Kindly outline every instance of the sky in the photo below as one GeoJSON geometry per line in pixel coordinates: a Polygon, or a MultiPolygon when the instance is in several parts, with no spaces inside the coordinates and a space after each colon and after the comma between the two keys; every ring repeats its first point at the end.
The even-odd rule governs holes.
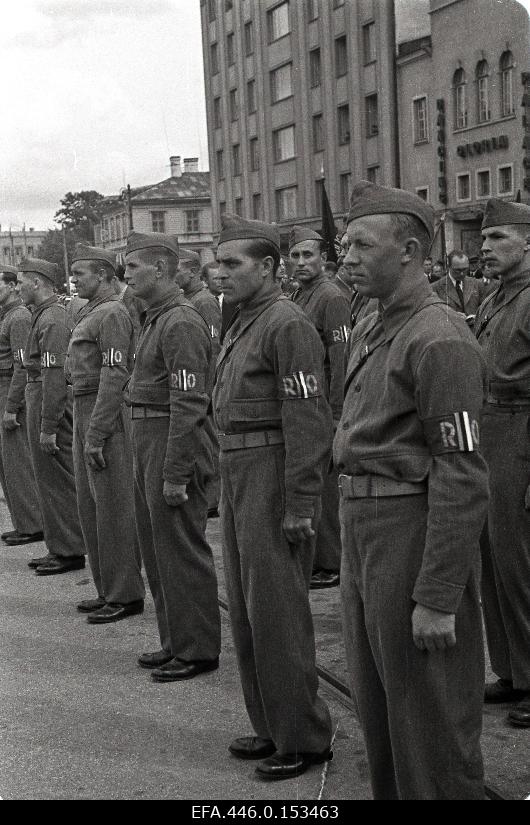
{"type": "MultiPolygon", "coordinates": [[[[1,229],[31,227],[42,229],[53,226],[53,217],[65,192],[92,189],[108,194],[117,193],[127,182],[134,186],[158,182],[170,176],[169,155],[198,156],[201,170],[208,168],[208,161],[200,17],[200,0],[0,0],[0,95],[2,115],[0,129],[0,221],[1,229]]],[[[413,11],[424,5],[425,0],[397,0],[400,7],[413,11]]],[[[519,0],[530,10],[530,0],[519,0]]]]}

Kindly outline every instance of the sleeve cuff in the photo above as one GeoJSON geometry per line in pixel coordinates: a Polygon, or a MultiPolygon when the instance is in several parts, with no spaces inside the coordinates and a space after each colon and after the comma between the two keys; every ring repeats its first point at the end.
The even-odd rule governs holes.
{"type": "Polygon", "coordinates": [[[57,422],[49,420],[42,419],[41,426],[41,432],[44,434],[49,435],[58,434],[59,425],[57,422]]]}
{"type": "Polygon", "coordinates": [[[303,518],[312,518],[315,514],[315,500],[313,497],[291,496],[287,495],[286,500],[286,511],[303,518]]]}
{"type": "Polygon", "coordinates": [[[444,582],[428,576],[424,576],[420,575],[416,582],[413,594],[413,600],[417,603],[425,607],[442,612],[450,614],[454,614],[457,612],[465,586],[444,582]]]}

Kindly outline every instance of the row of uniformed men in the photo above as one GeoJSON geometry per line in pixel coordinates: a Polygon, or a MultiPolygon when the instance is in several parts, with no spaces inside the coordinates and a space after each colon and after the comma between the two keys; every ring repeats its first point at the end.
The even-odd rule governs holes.
{"type": "MultiPolygon", "coordinates": [[[[346,643],[353,690],[366,739],[374,794],[378,798],[482,798],[483,780],[479,741],[484,678],[476,551],[487,508],[487,471],[478,447],[479,423],[488,378],[480,350],[464,322],[433,295],[420,266],[433,234],[433,210],[412,194],[364,183],[354,188],[348,220],[347,264],[354,269],[357,293],[380,301],[380,312],[357,326],[349,346],[344,408],[334,425],[322,336],[295,302],[285,299],[275,278],[280,259],[278,230],[267,224],[225,216],[217,254],[225,299],[241,307],[218,358],[212,408],[221,453],[223,550],[232,625],[246,705],[256,735],[235,740],[230,749],[235,756],[262,760],[257,770],[263,778],[285,779],[330,758],[331,725],[328,710],[318,694],[313,631],[307,589],[313,564],[315,536],[320,517],[323,470],[335,428],[334,460],[340,476],[343,541],[342,582],[346,643]]],[[[211,334],[201,315],[174,291],[179,249],[172,237],[132,234],[128,241],[126,278],[133,292],[148,305],[127,395],[132,421],[135,509],[140,546],[156,607],[163,650],[140,658],[161,679],[186,678],[218,667],[219,622],[212,554],[205,540],[206,508],[204,484],[211,467],[212,441],[205,426],[212,384],[211,334]],[[176,594],[166,585],[178,581],[176,594]]],[[[488,413],[528,422],[528,360],[507,357],[503,324],[521,302],[521,319],[528,315],[528,248],[520,231],[530,226],[529,208],[491,203],[484,225],[485,241],[506,280],[483,321],[495,343],[486,349],[490,359],[488,413]],[[498,361],[508,376],[497,383],[498,361]]],[[[73,332],[69,362],[78,339],[98,346],[98,366],[77,386],[73,370],[75,436],[84,425],[80,441],[89,494],[97,509],[97,480],[110,475],[112,442],[128,438],[128,424],[119,408],[111,432],[90,425],[100,392],[89,383],[97,371],[100,388],[124,360],[124,345],[79,327],[106,304],[100,249],[83,252],[76,263],[79,293],[94,291],[73,332]]],[[[37,306],[54,301],[31,266],[19,275],[22,299],[37,306]]],[[[294,233],[292,248],[301,279],[321,250],[317,239],[294,233]]],[[[61,353],[41,345],[39,359],[42,390],[61,353]]],[[[61,443],[61,423],[53,436],[45,422],[38,440],[52,454],[61,443]]],[[[514,494],[519,546],[524,550],[525,500],[514,494]]],[[[510,647],[503,679],[520,689],[510,647]]],[[[527,469],[517,444],[519,486],[527,469]]],[[[106,555],[103,533],[93,567],[106,555]]],[[[31,379],[31,346],[25,358],[31,379]]],[[[515,457],[512,437],[505,447],[515,457]]]]}

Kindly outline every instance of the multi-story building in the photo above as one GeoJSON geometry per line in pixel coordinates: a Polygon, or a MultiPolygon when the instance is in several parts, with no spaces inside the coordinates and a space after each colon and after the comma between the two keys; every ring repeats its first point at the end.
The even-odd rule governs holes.
{"type": "Polygon", "coordinates": [[[214,229],[218,229],[223,210],[279,223],[284,237],[293,223],[320,224],[320,195],[323,176],[332,208],[337,215],[347,210],[352,180],[366,178],[389,185],[398,183],[397,120],[395,97],[395,33],[394,0],[201,0],[201,10],[214,229]]]}
{"type": "Polygon", "coordinates": [[[9,265],[16,265],[25,257],[36,257],[40,246],[47,234],[47,230],[35,230],[33,227],[28,229],[0,231],[0,262],[9,265]]]}
{"type": "Polygon", "coordinates": [[[180,244],[197,252],[203,262],[211,260],[213,240],[210,183],[210,172],[198,172],[198,158],[185,158],[182,166],[180,155],[170,157],[171,177],[157,184],[122,191],[120,195],[107,197],[98,208],[102,221],[95,226],[95,240],[97,244],[115,250],[119,256],[125,251],[127,235],[131,228],[140,232],[162,232],[176,235],[180,244]]]}
{"type": "MultiPolygon", "coordinates": [[[[474,255],[481,247],[480,225],[485,204],[490,196],[530,202],[530,138],[525,131],[530,124],[529,110],[525,119],[525,107],[530,107],[529,47],[529,18],[523,6],[511,0],[425,0],[425,18],[430,20],[430,34],[399,45],[397,63],[401,182],[402,187],[417,192],[434,206],[439,219],[445,218],[447,249],[461,248],[474,255]]],[[[434,249],[434,255],[441,256],[439,241],[434,249]]]]}

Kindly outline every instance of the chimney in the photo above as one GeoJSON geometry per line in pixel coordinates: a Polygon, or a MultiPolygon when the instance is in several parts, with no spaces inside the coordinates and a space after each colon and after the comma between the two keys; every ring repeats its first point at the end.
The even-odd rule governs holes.
{"type": "Polygon", "coordinates": [[[181,156],[171,156],[170,159],[171,177],[175,177],[178,178],[182,176],[181,160],[181,156]]]}
{"type": "Polygon", "coordinates": [[[198,168],[199,158],[195,157],[196,158],[184,158],[184,173],[190,173],[199,172],[198,168]]]}

